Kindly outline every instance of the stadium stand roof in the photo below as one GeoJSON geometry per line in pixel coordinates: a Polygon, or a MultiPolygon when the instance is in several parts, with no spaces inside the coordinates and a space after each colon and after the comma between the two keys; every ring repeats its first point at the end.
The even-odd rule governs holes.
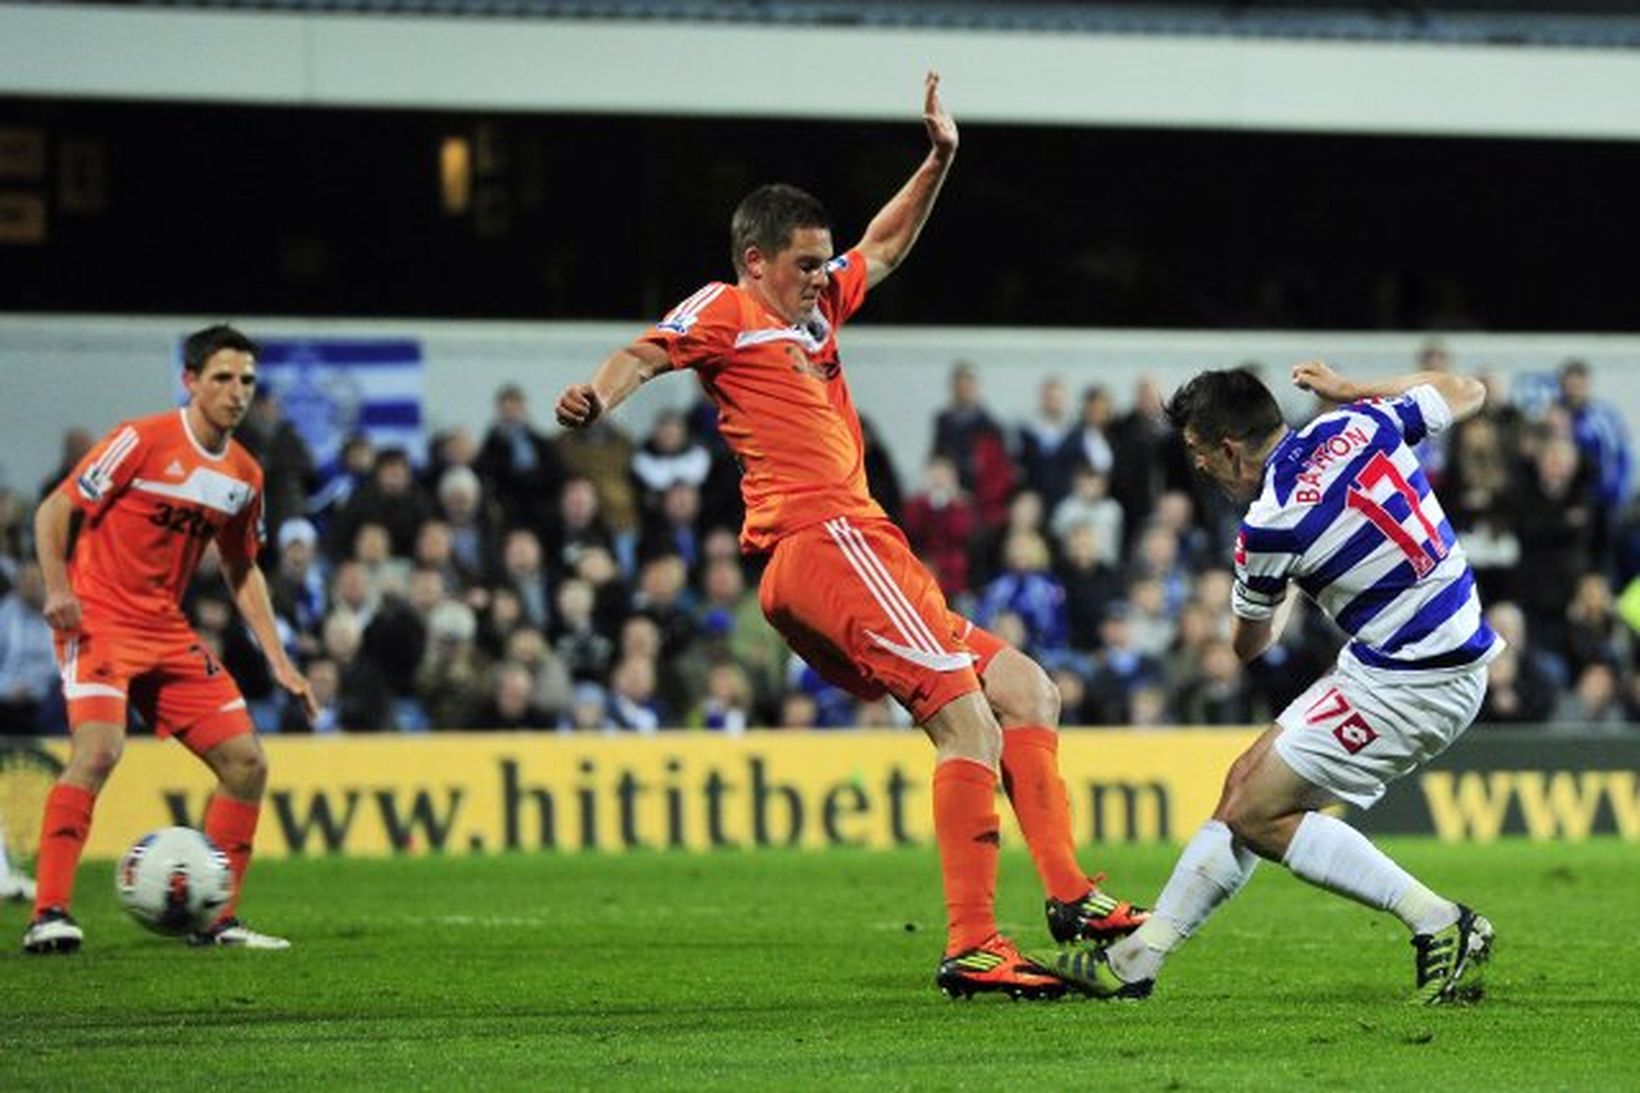
{"type": "Polygon", "coordinates": [[[1640,48],[1640,12],[1627,0],[1573,0],[1556,4],[1515,0],[1381,0],[1375,3],[1316,0],[1307,3],[1229,0],[1219,3],[1180,3],[1167,0],[1129,0],[1117,3],[1024,2],[999,3],[988,0],[708,0],[136,0],[90,0],[119,7],[488,18],[647,20],[829,26],[923,27],[950,30],[1252,37],[1615,48],[1640,48]]]}

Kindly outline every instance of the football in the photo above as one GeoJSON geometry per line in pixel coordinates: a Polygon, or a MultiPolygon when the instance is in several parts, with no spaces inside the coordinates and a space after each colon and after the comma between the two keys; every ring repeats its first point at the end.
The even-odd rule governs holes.
{"type": "Polygon", "coordinates": [[[178,935],[209,927],[230,899],[232,880],[227,856],[201,832],[188,827],[167,827],[150,833],[137,840],[122,857],[114,874],[119,903],[141,924],[161,934],[178,935]]]}

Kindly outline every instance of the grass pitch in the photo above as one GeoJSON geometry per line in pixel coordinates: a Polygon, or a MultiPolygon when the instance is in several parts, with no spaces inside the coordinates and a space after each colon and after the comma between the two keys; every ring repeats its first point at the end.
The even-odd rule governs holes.
{"type": "MultiPolygon", "coordinates": [[[[934,851],[468,858],[262,862],[253,869],[246,920],[295,939],[290,953],[195,951],[143,932],[115,909],[107,864],[84,869],[77,908],[87,947],[72,958],[25,958],[15,953],[27,912],[15,905],[0,909],[7,950],[0,958],[0,1088],[472,1089],[787,1088],[1407,1089],[1634,1089],[1640,1069],[1639,852],[1630,844],[1448,846],[1407,839],[1386,844],[1411,870],[1490,915],[1501,936],[1484,1004],[1441,1011],[1407,1007],[1411,954],[1399,923],[1306,887],[1270,865],[1168,967],[1155,997],[1146,1003],[946,1001],[930,985],[944,934],[934,851]]],[[[1036,880],[1022,851],[1004,854],[1000,909],[1005,927],[1027,948],[1048,948],[1036,880]]],[[[1117,894],[1150,900],[1172,866],[1174,847],[1114,847],[1101,861],[1117,894]]]]}

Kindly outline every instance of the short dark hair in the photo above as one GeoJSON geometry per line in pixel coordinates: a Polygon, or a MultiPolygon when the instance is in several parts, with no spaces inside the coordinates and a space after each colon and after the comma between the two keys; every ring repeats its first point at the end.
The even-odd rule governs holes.
{"type": "Polygon", "coordinates": [[[212,356],[225,349],[244,352],[259,359],[261,350],[259,345],[240,331],[228,324],[216,324],[200,330],[188,336],[183,344],[183,362],[186,370],[197,375],[212,356]]]}
{"type": "Polygon", "coordinates": [[[1225,438],[1243,441],[1261,439],[1286,426],[1280,408],[1271,392],[1251,370],[1245,367],[1201,372],[1176,391],[1166,405],[1165,412],[1170,423],[1181,432],[1189,427],[1203,444],[1214,446],[1225,438]]]}
{"type": "Polygon", "coordinates": [[[794,231],[801,228],[830,228],[830,217],[820,200],[790,184],[774,183],[760,187],[744,197],[733,213],[731,224],[732,261],[737,272],[744,272],[744,252],[754,245],[766,255],[772,257],[788,246],[794,231]]]}

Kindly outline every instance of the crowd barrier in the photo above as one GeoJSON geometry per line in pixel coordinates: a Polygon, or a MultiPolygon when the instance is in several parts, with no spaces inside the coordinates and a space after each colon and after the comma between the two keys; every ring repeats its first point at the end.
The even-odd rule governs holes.
{"type": "MultiPolygon", "coordinates": [[[[931,749],[917,732],[768,732],[735,737],[690,733],[637,737],[443,733],[421,736],[265,737],[272,773],[258,840],[259,855],[381,855],[403,853],[701,851],[764,847],[889,847],[929,842],[931,749]]],[[[1480,841],[1506,836],[1577,840],[1605,834],[1640,842],[1640,734],[1582,737],[1475,730],[1452,752],[1395,786],[1378,808],[1355,818],[1367,831],[1480,841]]],[[[1257,734],[1253,729],[1184,729],[1165,731],[1065,731],[1060,752],[1080,843],[1181,841],[1211,812],[1228,764],[1257,734]]],[[[113,858],[139,833],[169,823],[198,824],[210,790],[210,775],[180,748],[149,739],[134,739],[99,802],[88,857],[113,858]]],[[[1,754],[7,825],[37,809],[67,743],[54,741],[1,754]]],[[[1023,845],[1004,807],[1004,844],[1023,845]]]]}

